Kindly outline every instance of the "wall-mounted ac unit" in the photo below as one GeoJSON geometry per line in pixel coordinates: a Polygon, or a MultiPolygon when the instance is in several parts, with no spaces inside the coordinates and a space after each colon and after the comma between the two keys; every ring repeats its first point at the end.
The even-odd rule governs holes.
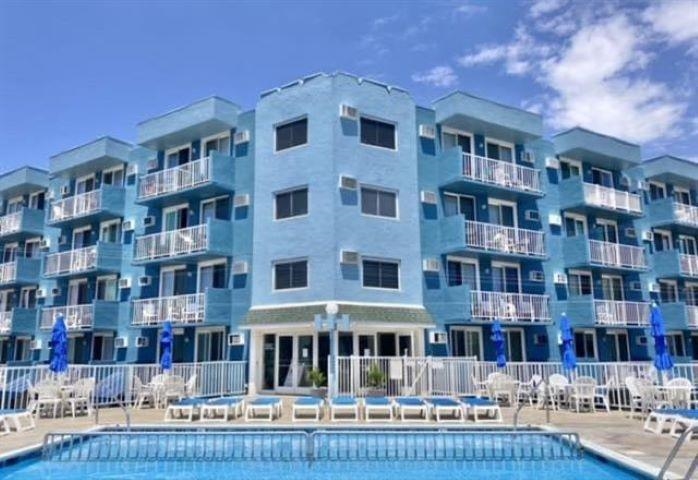
{"type": "Polygon", "coordinates": [[[138,285],[142,287],[144,286],[148,286],[151,284],[152,280],[150,276],[140,276],[138,279],[138,285]]]}
{"type": "Polygon", "coordinates": [[[624,187],[628,187],[630,184],[630,179],[624,174],[622,174],[619,179],[619,185],[624,187]]]}
{"type": "Polygon", "coordinates": [[[436,138],[436,130],[435,126],[431,125],[421,124],[419,126],[419,137],[428,139],[432,139],[432,140],[436,138]]]}
{"type": "Polygon", "coordinates": [[[239,131],[234,134],[233,142],[236,146],[237,145],[250,142],[250,131],[248,130],[242,130],[240,131],[239,131]]]}
{"type": "Polygon", "coordinates": [[[61,289],[57,287],[55,287],[51,289],[51,295],[55,297],[55,296],[59,296],[61,293],[61,289]]]}
{"type": "Polygon", "coordinates": [[[625,235],[630,238],[636,238],[636,230],[632,227],[628,227],[626,228],[625,229],[625,235]]]}
{"type": "Polygon", "coordinates": [[[47,290],[44,288],[40,288],[36,290],[36,296],[39,300],[40,299],[46,298],[47,294],[47,290]]]}
{"type": "Polygon", "coordinates": [[[352,120],[358,120],[358,109],[354,107],[344,104],[340,105],[340,117],[345,119],[352,120]]]}
{"type": "Polygon", "coordinates": [[[642,232],[642,240],[650,242],[653,241],[653,233],[651,230],[647,230],[642,232]]]}
{"type": "Polygon", "coordinates": [[[629,289],[632,291],[640,291],[642,290],[642,286],[641,282],[637,281],[632,281],[630,282],[629,283],[629,289]]]}
{"type": "Polygon", "coordinates": [[[155,217],[153,216],[145,216],[143,219],[143,226],[146,227],[150,227],[154,225],[155,225],[155,217]]]}
{"type": "Polygon", "coordinates": [[[548,217],[548,221],[550,225],[558,226],[562,226],[562,216],[558,213],[549,213],[548,217]]]}
{"type": "Polygon", "coordinates": [[[116,337],[114,340],[114,348],[120,349],[122,348],[126,348],[128,345],[128,338],[126,337],[116,337]]]}
{"type": "Polygon", "coordinates": [[[423,271],[425,272],[436,273],[440,271],[440,263],[439,259],[433,258],[429,258],[427,259],[423,259],[423,271]]]}
{"type": "Polygon", "coordinates": [[[448,338],[446,332],[433,331],[429,331],[429,342],[432,344],[446,344],[448,338]]]}
{"type": "Polygon", "coordinates": [[[648,285],[648,291],[652,293],[659,293],[660,291],[660,286],[659,284],[654,282],[650,282],[648,285]]]}
{"type": "Polygon", "coordinates": [[[122,222],[122,231],[133,231],[135,227],[134,224],[133,220],[126,220],[122,222]]]}
{"type": "Polygon", "coordinates": [[[551,169],[558,169],[560,168],[560,164],[559,160],[555,157],[546,157],[545,160],[545,167],[551,169]]]}
{"type": "Polygon", "coordinates": [[[135,343],[137,348],[143,348],[148,347],[149,343],[149,341],[148,337],[140,336],[138,336],[135,343]]]}
{"type": "Polygon", "coordinates": [[[138,173],[138,169],[137,164],[133,163],[131,164],[129,164],[126,169],[126,176],[133,176],[137,174],[138,173]]]}
{"type": "Polygon", "coordinates": [[[357,251],[345,250],[340,250],[340,263],[346,265],[358,265],[360,256],[357,251]]]}
{"type": "Polygon", "coordinates": [[[358,182],[356,178],[348,176],[342,175],[340,177],[339,188],[346,190],[357,190],[358,186],[358,182]]]}
{"type": "Polygon", "coordinates": [[[64,196],[69,195],[70,191],[70,186],[68,185],[63,185],[61,188],[61,195],[64,196]]]}
{"type": "Polygon", "coordinates": [[[245,207],[250,205],[250,195],[248,194],[239,194],[234,196],[233,200],[233,204],[234,208],[238,208],[245,207]]]}
{"type": "Polygon", "coordinates": [[[566,274],[562,273],[555,273],[554,276],[553,280],[555,284],[561,284],[565,285],[568,283],[568,279],[566,274]]]}
{"type": "Polygon", "coordinates": [[[648,183],[642,180],[639,180],[636,185],[637,190],[642,191],[650,189],[648,183]]]}
{"type": "Polygon", "coordinates": [[[50,248],[50,243],[51,243],[49,238],[43,238],[40,242],[40,248],[45,250],[50,248]]]}
{"type": "Polygon", "coordinates": [[[123,277],[119,279],[118,284],[118,288],[121,289],[126,289],[131,288],[131,277],[123,277]]]}
{"type": "Polygon", "coordinates": [[[246,261],[237,261],[233,263],[232,267],[232,271],[233,275],[243,275],[248,274],[249,269],[248,262],[246,261]]]}
{"type": "Polygon", "coordinates": [[[526,220],[538,222],[540,221],[540,213],[536,210],[526,210],[525,212],[525,216],[526,220]]]}
{"type": "Polygon", "coordinates": [[[245,344],[245,338],[244,334],[238,333],[232,333],[228,335],[228,346],[241,346],[245,344]]]}
{"type": "Polygon", "coordinates": [[[431,191],[422,190],[420,193],[420,198],[422,203],[427,204],[435,205],[438,201],[438,197],[436,193],[431,191]]]}
{"type": "Polygon", "coordinates": [[[35,339],[30,341],[30,350],[41,350],[42,348],[42,340],[40,339],[35,339]]]}
{"type": "Polygon", "coordinates": [[[53,189],[49,189],[47,195],[48,200],[54,200],[56,196],[56,194],[54,190],[53,189]]]}
{"type": "Polygon", "coordinates": [[[524,151],[523,154],[523,161],[531,164],[535,163],[535,156],[533,152],[531,151],[524,151]]]}
{"type": "Polygon", "coordinates": [[[149,171],[156,170],[158,167],[158,160],[156,159],[151,159],[147,161],[146,167],[147,171],[149,171]]]}
{"type": "Polygon", "coordinates": [[[529,272],[529,277],[530,281],[537,282],[541,282],[545,280],[544,271],[534,270],[529,272]]]}

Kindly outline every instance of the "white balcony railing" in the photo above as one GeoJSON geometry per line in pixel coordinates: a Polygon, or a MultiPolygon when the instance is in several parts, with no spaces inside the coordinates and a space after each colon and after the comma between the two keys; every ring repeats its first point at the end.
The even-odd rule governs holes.
{"type": "Polygon", "coordinates": [[[136,326],[158,325],[168,321],[175,323],[186,324],[192,324],[204,322],[205,310],[205,293],[197,293],[195,294],[189,294],[138,300],[133,300],[134,311],[132,324],[136,326]]]}
{"type": "Polygon", "coordinates": [[[12,311],[2,311],[0,314],[0,335],[7,335],[10,333],[12,324],[12,311]]]}
{"type": "Polygon", "coordinates": [[[495,319],[508,322],[545,323],[551,320],[548,303],[549,295],[542,295],[498,292],[490,291],[471,291],[471,314],[474,319],[491,321],[495,319]]]}
{"type": "Polygon", "coordinates": [[[647,268],[647,261],[644,248],[640,247],[596,240],[589,240],[590,259],[592,263],[599,264],[607,266],[623,268],[642,269],[647,268]]]}
{"type": "Polygon", "coordinates": [[[608,208],[625,212],[642,214],[642,204],[640,195],[611,188],[585,182],[583,184],[584,198],[586,203],[604,208],[608,208]]]}
{"type": "Polygon", "coordinates": [[[463,153],[463,176],[473,180],[485,183],[498,185],[503,187],[534,192],[538,193],[542,193],[539,174],[539,170],[533,168],[525,167],[509,162],[482,157],[467,153],[463,153]]]}
{"type": "Polygon", "coordinates": [[[674,212],[676,217],[679,222],[692,225],[694,226],[698,226],[698,207],[695,206],[682,204],[683,203],[674,202],[674,212]]]}
{"type": "Polygon", "coordinates": [[[140,178],[138,186],[138,200],[147,199],[192,188],[211,180],[211,164],[210,157],[205,157],[182,165],[145,175],[140,178]]]}
{"type": "Polygon", "coordinates": [[[97,264],[98,249],[96,245],[92,246],[58,253],[50,254],[45,257],[44,274],[50,276],[77,273],[95,268],[97,264]]]}
{"type": "Polygon", "coordinates": [[[687,324],[689,328],[698,328],[698,306],[694,305],[686,305],[686,316],[687,324]]]}
{"type": "Polygon", "coordinates": [[[17,269],[17,265],[16,261],[12,261],[14,262],[9,262],[0,264],[0,284],[4,284],[14,282],[16,278],[17,269]]]}
{"type": "Polygon", "coordinates": [[[597,325],[618,326],[649,326],[650,304],[646,302],[634,302],[606,300],[594,300],[594,306],[595,322],[597,325]]]}
{"type": "Polygon", "coordinates": [[[473,221],[465,221],[465,241],[467,246],[506,253],[535,256],[546,256],[544,232],[473,221]]]}
{"type": "Polygon", "coordinates": [[[102,197],[101,190],[96,190],[76,195],[64,199],[51,202],[51,206],[49,212],[49,222],[57,222],[85,216],[97,212],[102,208],[101,201],[102,197]]]}
{"type": "Polygon", "coordinates": [[[136,238],[136,250],[134,260],[137,261],[152,260],[167,257],[190,254],[205,251],[208,247],[208,224],[204,224],[195,226],[143,236],[136,238]]]}
{"type": "Polygon", "coordinates": [[[0,217],[0,235],[7,235],[13,233],[19,232],[21,228],[22,219],[23,211],[22,210],[9,214],[0,217]]]}
{"type": "Polygon", "coordinates": [[[680,254],[680,268],[681,274],[694,277],[698,275],[698,255],[692,255],[680,254]]]}
{"type": "Polygon", "coordinates": [[[41,329],[48,330],[52,328],[55,321],[58,316],[63,315],[66,326],[69,330],[79,330],[92,328],[94,321],[94,308],[93,304],[82,304],[80,305],[72,305],[46,308],[42,309],[41,316],[41,329]]]}

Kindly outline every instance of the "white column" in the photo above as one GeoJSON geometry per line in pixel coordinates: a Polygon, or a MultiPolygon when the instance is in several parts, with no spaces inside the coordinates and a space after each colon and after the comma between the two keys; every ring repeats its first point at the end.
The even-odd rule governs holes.
{"type": "Polygon", "coordinates": [[[256,395],[257,391],[257,374],[259,366],[258,351],[263,351],[263,349],[258,348],[258,343],[260,336],[257,332],[251,329],[249,339],[250,344],[248,351],[248,395],[256,395]]]}

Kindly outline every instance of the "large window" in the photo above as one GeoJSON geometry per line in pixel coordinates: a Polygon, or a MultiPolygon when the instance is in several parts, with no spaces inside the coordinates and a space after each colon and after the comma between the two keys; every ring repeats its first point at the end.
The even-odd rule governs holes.
{"type": "Polygon", "coordinates": [[[662,303],[676,303],[678,300],[678,290],[676,281],[661,280],[659,281],[660,291],[660,298],[662,303]]]}
{"type": "Polygon", "coordinates": [[[473,290],[478,290],[477,273],[477,264],[472,262],[468,262],[449,259],[447,262],[447,280],[449,286],[453,286],[468,285],[473,290]]]}
{"type": "Polygon", "coordinates": [[[488,158],[507,162],[512,163],[514,162],[514,153],[513,146],[504,144],[498,143],[494,141],[488,141],[486,144],[486,153],[488,158]]]}
{"type": "Polygon", "coordinates": [[[361,143],[374,146],[395,150],[396,148],[395,125],[366,118],[361,118],[361,143]]]}
{"type": "Polygon", "coordinates": [[[649,195],[651,200],[657,200],[662,199],[666,197],[666,188],[664,184],[653,182],[649,182],[649,195]]]}
{"type": "Polygon", "coordinates": [[[670,355],[674,357],[682,357],[686,355],[684,345],[684,340],[682,332],[669,332],[666,337],[667,345],[668,346],[670,355]]]}
{"type": "Polygon", "coordinates": [[[274,289],[277,290],[304,288],[308,286],[308,269],[307,260],[297,260],[299,261],[281,262],[274,264],[274,289]]]}
{"type": "Polygon", "coordinates": [[[448,193],[444,193],[444,214],[447,216],[451,216],[460,214],[464,216],[466,220],[470,220],[472,221],[476,220],[476,202],[475,197],[448,193]]]}
{"type": "Polygon", "coordinates": [[[371,288],[399,289],[399,266],[398,262],[373,260],[363,260],[363,286],[371,288]]]}
{"type": "Polygon", "coordinates": [[[560,159],[560,169],[562,178],[565,179],[573,177],[581,177],[581,165],[577,162],[572,161],[567,159],[560,159]]]}
{"type": "Polygon", "coordinates": [[[397,194],[393,192],[366,187],[361,187],[361,206],[363,214],[392,218],[397,218],[397,194]]]}
{"type": "Polygon", "coordinates": [[[570,296],[590,295],[593,293],[592,288],[592,275],[588,272],[570,272],[568,286],[570,296]]]}
{"type": "Polygon", "coordinates": [[[306,117],[302,119],[280,125],[276,127],[275,151],[281,151],[290,148],[306,144],[308,136],[308,121],[306,117]]]}
{"type": "Polygon", "coordinates": [[[596,359],[595,342],[595,335],[593,331],[574,331],[574,340],[576,357],[583,360],[592,360],[596,359]]]}
{"type": "Polygon", "coordinates": [[[464,357],[476,357],[479,362],[483,359],[482,351],[482,341],[481,337],[482,333],[479,327],[452,327],[449,333],[451,352],[451,356],[464,357]]]}
{"type": "Polygon", "coordinates": [[[275,194],[275,219],[283,219],[298,216],[307,215],[308,211],[308,188],[301,188],[293,190],[275,194]]]}

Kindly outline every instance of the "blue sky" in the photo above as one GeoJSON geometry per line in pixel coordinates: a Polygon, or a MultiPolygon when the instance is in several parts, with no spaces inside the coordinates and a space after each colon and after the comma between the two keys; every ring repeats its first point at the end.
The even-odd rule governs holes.
{"type": "Polygon", "coordinates": [[[425,105],[455,88],[543,113],[549,133],[578,124],[643,144],[645,157],[668,153],[698,160],[698,3],[688,0],[665,2],[574,2],[567,0],[400,2],[396,1],[230,2],[217,1],[91,2],[22,2],[11,0],[0,3],[0,148],[3,153],[2,171],[24,164],[47,166],[49,156],[106,134],[133,141],[137,122],[214,93],[230,99],[247,109],[253,108],[260,92],[314,72],[343,70],[409,89],[417,102],[425,105]]]}

